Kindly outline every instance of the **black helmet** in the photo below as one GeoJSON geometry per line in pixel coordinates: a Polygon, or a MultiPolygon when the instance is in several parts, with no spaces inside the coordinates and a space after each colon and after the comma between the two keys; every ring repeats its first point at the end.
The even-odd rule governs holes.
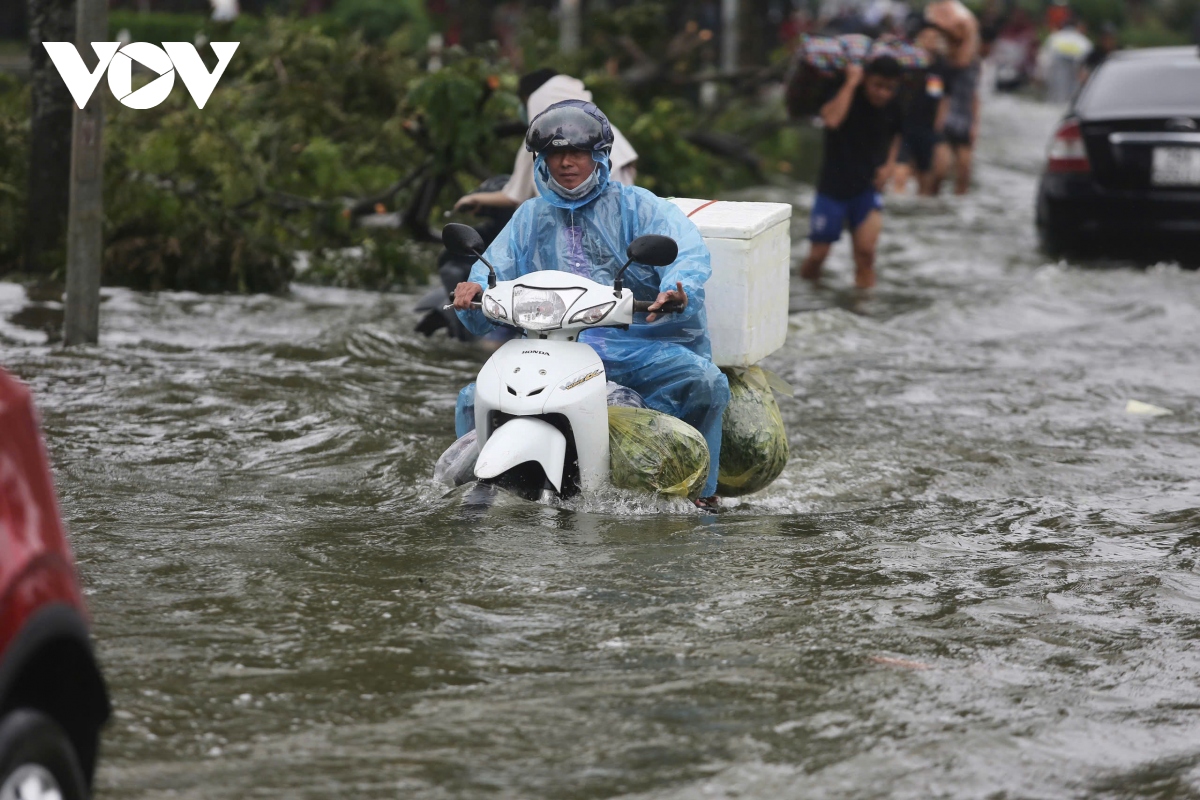
{"type": "Polygon", "coordinates": [[[526,138],[526,148],[537,155],[547,150],[562,149],[573,149],[587,151],[606,151],[611,149],[614,139],[611,127],[606,117],[594,104],[579,100],[566,100],[550,106],[530,123],[526,138]]]}

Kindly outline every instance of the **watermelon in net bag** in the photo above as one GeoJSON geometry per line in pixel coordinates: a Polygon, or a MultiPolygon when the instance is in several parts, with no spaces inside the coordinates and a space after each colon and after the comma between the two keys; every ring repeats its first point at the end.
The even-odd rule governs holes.
{"type": "Polygon", "coordinates": [[[698,497],[709,473],[710,458],[707,443],[696,429],[677,418],[650,409],[610,406],[608,410],[609,416],[611,483],[620,488],[652,492],[694,499],[698,497]]]}
{"type": "Polygon", "coordinates": [[[723,369],[729,381],[731,399],[724,412],[718,483],[718,494],[731,497],[750,494],[762,490],[781,474],[788,461],[789,445],[780,410],[774,395],[772,383],[783,383],[758,366],[743,369],[723,369]]]}

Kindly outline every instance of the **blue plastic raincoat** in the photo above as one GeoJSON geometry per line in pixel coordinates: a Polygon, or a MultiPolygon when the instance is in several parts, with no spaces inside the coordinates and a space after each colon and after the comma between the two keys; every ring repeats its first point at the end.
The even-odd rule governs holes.
{"type": "MultiPolygon", "coordinates": [[[[549,171],[543,154],[535,160],[535,181],[540,197],[524,202],[484,255],[496,269],[498,280],[510,280],[537,270],[565,270],[602,283],[609,283],[624,262],[626,249],[634,238],[648,233],[669,236],[678,243],[679,255],[671,266],[657,269],[634,263],[622,278],[637,300],[651,300],[681,283],[688,296],[688,306],[682,314],[662,314],[651,324],[639,313],[630,329],[600,328],[586,330],[579,338],[594,348],[604,363],[608,379],[640,392],[649,407],[674,416],[696,427],[708,442],[712,467],[701,496],[716,494],[723,413],[730,396],[727,379],[712,362],[705,307],[704,285],[711,273],[709,253],[697,228],[676,206],[643,189],[610,182],[607,154],[593,153],[599,178],[595,190],[575,202],[558,195],[549,186],[549,171]]],[[[474,425],[466,407],[474,405],[474,385],[460,393],[456,425],[460,436],[474,425]]],[[[492,330],[492,325],[479,310],[457,312],[466,327],[481,337],[492,330]]],[[[487,267],[476,261],[468,281],[487,286],[487,267]]]]}

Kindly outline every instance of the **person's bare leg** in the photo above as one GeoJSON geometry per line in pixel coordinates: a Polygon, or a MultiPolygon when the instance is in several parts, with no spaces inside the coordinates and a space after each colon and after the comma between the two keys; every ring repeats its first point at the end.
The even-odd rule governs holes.
{"type": "Polygon", "coordinates": [[[956,177],[955,190],[957,195],[964,195],[969,192],[971,183],[973,163],[973,148],[969,146],[959,146],[954,153],[956,165],[956,177]]]}
{"type": "Polygon", "coordinates": [[[898,195],[902,195],[907,193],[909,183],[914,174],[912,167],[908,164],[897,164],[893,173],[892,186],[892,192],[898,195]]]}
{"type": "Polygon", "coordinates": [[[934,151],[933,163],[926,188],[925,196],[936,196],[940,193],[942,185],[948,176],[952,159],[952,153],[949,145],[943,142],[936,145],[934,151]]]}
{"type": "Polygon", "coordinates": [[[935,146],[930,171],[920,174],[920,192],[922,196],[930,197],[935,196],[940,192],[941,184],[949,172],[951,157],[950,149],[942,143],[935,146]]]}
{"type": "Polygon", "coordinates": [[[928,171],[916,173],[917,187],[917,192],[918,196],[930,196],[934,173],[932,169],[928,171]]]}
{"type": "Polygon", "coordinates": [[[878,241],[883,225],[883,217],[880,211],[876,210],[871,212],[863,222],[854,231],[852,235],[856,268],[855,283],[858,289],[870,289],[876,285],[875,261],[878,241]]]}
{"type": "Polygon", "coordinates": [[[801,277],[815,284],[820,278],[822,267],[828,256],[833,246],[829,243],[811,242],[809,254],[803,264],[801,270],[801,277]]]}

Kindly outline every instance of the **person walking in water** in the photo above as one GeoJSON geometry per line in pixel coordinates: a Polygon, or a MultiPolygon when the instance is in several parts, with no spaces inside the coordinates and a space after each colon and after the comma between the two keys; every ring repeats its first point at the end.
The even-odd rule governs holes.
{"type": "Polygon", "coordinates": [[[912,91],[907,102],[900,154],[893,178],[893,191],[903,195],[914,174],[917,179],[919,193],[925,197],[934,194],[935,176],[948,171],[949,150],[943,146],[943,130],[949,107],[947,84],[952,71],[946,61],[948,45],[945,35],[937,28],[927,23],[914,38],[914,44],[929,53],[934,59],[919,86],[912,91]]]}
{"type": "Polygon", "coordinates": [[[864,67],[854,64],[847,65],[844,83],[821,109],[820,116],[825,126],[823,159],[810,224],[810,252],[801,269],[802,277],[815,283],[819,280],[824,262],[847,226],[851,229],[856,269],[855,282],[860,289],[870,289],[876,284],[875,257],[877,244],[882,228],[883,190],[893,173],[901,140],[903,111],[897,96],[903,72],[898,60],[886,55],[873,60],[864,67]]]}
{"type": "Polygon", "coordinates": [[[948,106],[943,123],[944,146],[949,148],[951,155],[946,159],[938,159],[942,169],[934,176],[931,194],[938,195],[943,180],[947,177],[947,165],[953,165],[955,176],[955,194],[964,195],[969,192],[972,178],[974,150],[979,131],[981,115],[980,82],[982,63],[977,59],[967,67],[953,72],[948,76],[948,106]]]}
{"type": "Polygon", "coordinates": [[[1038,58],[1038,67],[1046,88],[1046,100],[1051,103],[1064,104],[1070,101],[1078,88],[1082,68],[1093,49],[1093,44],[1076,22],[1070,20],[1046,39],[1038,58]]]}

